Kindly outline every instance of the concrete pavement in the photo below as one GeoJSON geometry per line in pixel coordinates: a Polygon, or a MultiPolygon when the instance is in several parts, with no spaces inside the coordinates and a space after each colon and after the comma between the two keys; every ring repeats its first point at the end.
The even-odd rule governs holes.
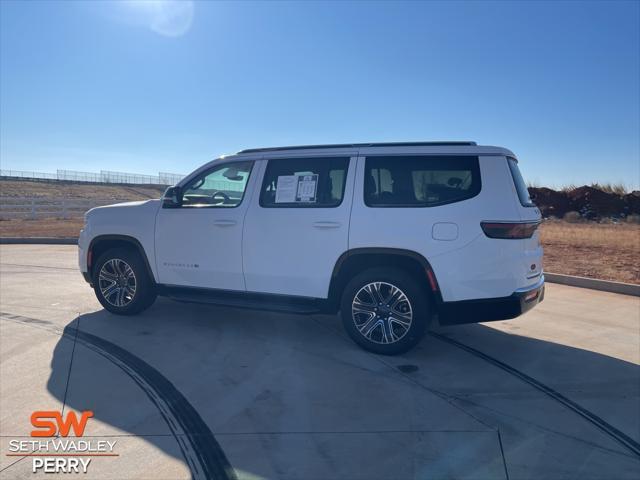
{"type": "Polygon", "coordinates": [[[362,351],[346,337],[336,316],[304,316],[187,304],[159,299],[151,309],[136,317],[118,317],[104,312],[76,268],[76,249],[72,246],[5,245],[0,246],[0,477],[27,478],[33,477],[31,457],[7,457],[10,439],[29,439],[31,413],[36,410],[94,411],[83,438],[116,440],[117,457],[93,458],[86,478],[220,478],[349,479],[461,478],[639,478],[640,458],[631,447],[640,441],[640,298],[549,284],[544,302],[525,316],[509,321],[438,329],[410,353],[397,357],[380,357],[362,351]],[[527,375],[587,411],[586,416],[517,376],[527,375]]]}

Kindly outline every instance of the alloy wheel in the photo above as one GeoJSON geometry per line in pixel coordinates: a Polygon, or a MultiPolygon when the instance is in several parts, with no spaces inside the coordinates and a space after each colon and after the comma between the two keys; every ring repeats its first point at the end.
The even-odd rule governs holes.
{"type": "Polygon", "coordinates": [[[372,282],[363,286],[356,294],[352,302],[352,317],[357,330],[368,340],[380,344],[390,344],[395,343],[402,339],[410,329],[413,317],[413,312],[411,304],[404,292],[395,285],[385,282],[372,282]]]}
{"type": "Polygon", "coordinates": [[[130,265],[121,259],[114,258],[105,262],[101,268],[98,277],[98,285],[103,298],[110,304],[117,307],[124,307],[132,302],[136,291],[136,278],[133,270],[130,265]]]}

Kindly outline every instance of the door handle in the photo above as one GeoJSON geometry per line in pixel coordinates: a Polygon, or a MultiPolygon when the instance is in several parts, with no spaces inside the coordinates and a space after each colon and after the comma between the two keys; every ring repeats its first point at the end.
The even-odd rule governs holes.
{"type": "Polygon", "coordinates": [[[216,220],[212,223],[216,226],[222,227],[233,226],[237,224],[238,223],[234,220],[220,219],[222,220],[216,220]]]}
{"type": "Polygon", "coordinates": [[[342,227],[340,222],[327,221],[320,221],[312,223],[315,228],[323,229],[336,228],[342,227]]]}

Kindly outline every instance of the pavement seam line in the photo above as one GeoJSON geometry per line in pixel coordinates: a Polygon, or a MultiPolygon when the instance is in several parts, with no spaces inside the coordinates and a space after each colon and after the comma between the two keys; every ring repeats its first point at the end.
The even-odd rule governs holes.
{"type": "MultiPolygon", "coordinates": [[[[379,356],[369,352],[363,351],[366,355],[387,367],[396,374],[399,375],[420,388],[429,392],[443,400],[451,406],[465,414],[492,431],[496,431],[496,428],[488,424],[471,413],[459,405],[455,404],[454,401],[459,399],[444,392],[434,389],[423,384],[414,379],[410,375],[400,371],[388,362],[387,362],[379,356]]],[[[346,341],[338,331],[330,327],[325,326],[312,315],[311,316],[314,322],[323,328],[328,330],[340,338],[346,341]]]]}
{"type": "Polygon", "coordinates": [[[607,422],[603,419],[555,390],[532,377],[509,365],[497,359],[474,348],[456,340],[438,333],[430,332],[430,335],[446,343],[448,343],[469,353],[520,379],[534,388],[550,397],[582,417],[629,450],[636,456],[640,458],[640,444],[626,434],[607,422]]]}
{"type": "Polygon", "coordinates": [[[498,439],[501,454],[502,458],[503,464],[506,480],[510,480],[509,477],[508,469],[503,446],[500,429],[498,428],[496,431],[498,439]]]}

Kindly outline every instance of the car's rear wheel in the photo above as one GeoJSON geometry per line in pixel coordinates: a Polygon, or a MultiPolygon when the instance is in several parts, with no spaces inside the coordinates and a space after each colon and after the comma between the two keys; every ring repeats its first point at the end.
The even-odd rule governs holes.
{"type": "Polygon", "coordinates": [[[341,314],[344,327],[352,339],[365,349],[375,353],[392,355],[406,352],[418,343],[424,334],[429,322],[430,312],[428,297],[413,276],[399,269],[381,268],[367,270],[355,276],[345,287],[341,304],[341,314]]]}
{"type": "Polygon", "coordinates": [[[105,309],[113,313],[123,315],[131,315],[139,313],[152,305],[156,298],[155,286],[140,255],[132,249],[122,248],[116,248],[105,251],[98,259],[93,270],[93,285],[96,296],[105,309]]]}

